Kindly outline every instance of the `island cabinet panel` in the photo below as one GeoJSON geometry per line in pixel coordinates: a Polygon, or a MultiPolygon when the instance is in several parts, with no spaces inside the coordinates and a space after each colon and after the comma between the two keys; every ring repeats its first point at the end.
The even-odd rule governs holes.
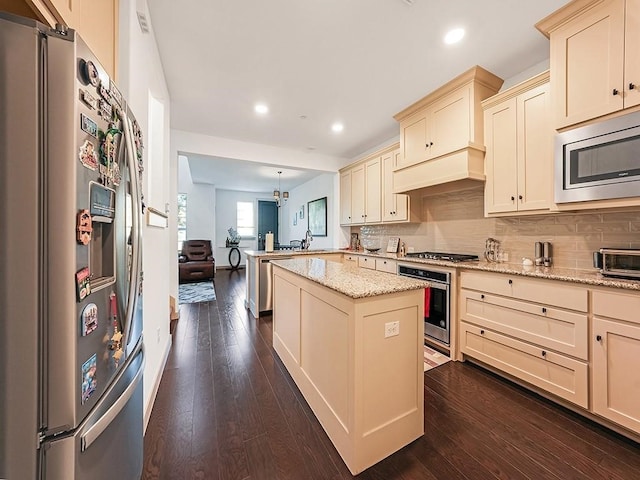
{"type": "MultiPolygon", "coordinates": [[[[352,298],[283,268],[274,263],[274,275],[273,344],[275,350],[352,474],[356,475],[424,434],[423,316],[423,289],[388,293],[361,298],[352,298]],[[387,335],[387,327],[394,322],[398,323],[397,334],[387,335]]],[[[388,275],[364,269],[369,280],[388,284],[388,275]]],[[[335,262],[314,264],[314,275],[318,276],[318,270],[336,268],[335,262]]],[[[353,268],[345,266],[347,272],[353,275],[353,268]]]]}
{"type": "MultiPolygon", "coordinates": [[[[300,367],[310,383],[317,392],[322,395],[324,401],[333,412],[341,425],[347,432],[349,421],[348,398],[348,369],[350,335],[348,317],[347,313],[305,291],[300,292],[300,343],[303,347],[301,352],[300,367]]],[[[291,330],[297,332],[297,328],[291,330]]]]}
{"type": "Polygon", "coordinates": [[[301,292],[299,286],[279,276],[274,276],[274,290],[278,292],[279,296],[278,313],[278,321],[273,323],[274,335],[282,346],[296,363],[300,363],[300,318],[301,292]]]}
{"type": "Polygon", "coordinates": [[[415,342],[417,307],[410,307],[395,310],[364,315],[362,333],[362,353],[362,398],[377,398],[377,402],[364,402],[362,421],[363,434],[366,437],[384,429],[390,419],[401,418],[415,414],[417,409],[422,407],[419,403],[418,386],[415,381],[417,370],[415,342]],[[385,323],[399,321],[399,335],[387,338],[384,337],[385,323]],[[386,362],[387,356],[396,359],[392,365],[386,362]]]}

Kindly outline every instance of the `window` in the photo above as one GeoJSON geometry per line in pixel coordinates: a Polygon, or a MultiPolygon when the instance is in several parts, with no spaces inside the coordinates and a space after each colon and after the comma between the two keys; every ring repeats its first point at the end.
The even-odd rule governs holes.
{"type": "Polygon", "coordinates": [[[237,227],[238,235],[244,239],[251,238],[255,238],[254,211],[254,202],[237,202],[237,227]]]}
{"type": "Polygon", "coordinates": [[[186,240],[187,214],[187,194],[178,194],[177,199],[177,226],[178,248],[179,252],[182,248],[182,243],[186,240]]]}

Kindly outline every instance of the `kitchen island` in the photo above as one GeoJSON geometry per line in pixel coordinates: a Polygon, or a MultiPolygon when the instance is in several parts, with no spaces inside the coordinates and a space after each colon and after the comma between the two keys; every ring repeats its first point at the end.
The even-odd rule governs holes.
{"type": "Polygon", "coordinates": [[[423,319],[423,289],[428,286],[427,282],[370,270],[325,259],[306,256],[292,259],[272,261],[274,286],[273,325],[273,340],[274,348],[351,472],[356,475],[424,434],[423,319]]]}

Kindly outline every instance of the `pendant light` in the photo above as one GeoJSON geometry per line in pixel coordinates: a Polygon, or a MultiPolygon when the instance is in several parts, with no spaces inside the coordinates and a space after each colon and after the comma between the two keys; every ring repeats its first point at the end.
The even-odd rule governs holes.
{"type": "Polygon", "coordinates": [[[273,192],[273,196],[275,200],[277,206],[280,207],[283,203],[287,201],[289,197],[289,192],[285,191],[281,194],[280,181],[280,177],[282,173],[282,171],[278,171],[278,188],[273,192]]]}

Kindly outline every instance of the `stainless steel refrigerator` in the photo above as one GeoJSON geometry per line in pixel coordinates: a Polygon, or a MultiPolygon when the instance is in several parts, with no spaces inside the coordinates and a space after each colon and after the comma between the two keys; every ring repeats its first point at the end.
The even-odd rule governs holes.
{"type": "Polygon", "coordinates": [[[142,471],[143,427],[142,375],[144,364],[141,300],[141,196],[140,179],[143,137],[120,92],[82,40],[71,30],[54,30],[35,21],[0,13],[0,480],[68,480],[139,479],[142,471]]]}

